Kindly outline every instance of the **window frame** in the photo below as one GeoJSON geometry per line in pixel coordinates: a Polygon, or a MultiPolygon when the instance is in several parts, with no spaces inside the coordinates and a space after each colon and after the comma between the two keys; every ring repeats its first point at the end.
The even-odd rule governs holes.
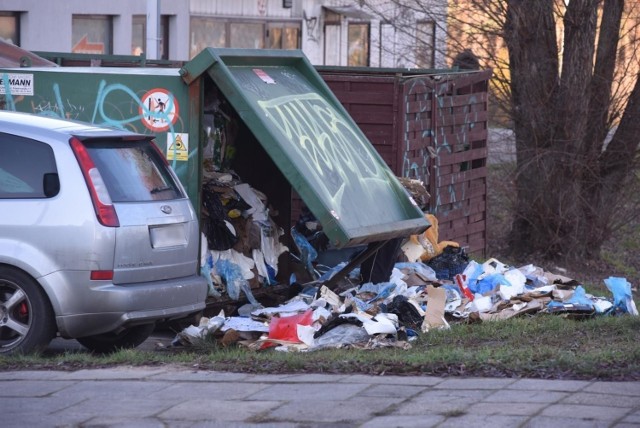
{"type": "MultiPolygon", "coordinates": [[[[0,11],[0,17],[13,18],[14,26],[14,40],[10,41],[16,46],[20,46],[21,32],[21,12],[16,12],[0,11]]],[[[0,35],[0,40],[8,40],[1,35],[0,35]]]]}
{"type": "MultiPolygon", "coordinates": [[[[170,15],[160,15],[160,36],[161,40],[160,49],[160,59],[167,60],[169,59],[169,35],[170,15]]],[[[132,15],[132,39],[131,43],[132,45],[131,54],[136,55],[134,51],[135,47],[133,38],[134,36],[134,25],[142,25],[142,41],[140,47],[143,53],[147,53],[146,44],[147,39],[146,34],[146,30],[147,26],[146,15],[132,15]]]]}
{"type": "Polygon", "coordinates": [[[356,67],[369,67],[371,62],[371,23],[362,21],[348,21],[347,36],[347,66],[356,67]],[[352,33],[351,31],[352,27],[361,27],[365,28],[364,36],[366,34],[366,39],[364,48],[366,58],[364,64],[360,63],[352,63],[352,54],[354,53],[352,49],[351,37],[352,33]]]}
{"type": "Polygon", "coordinates": [[[112,55],[113,53],[114,20],[112,15],[84,14],[72,14],[72,26],[71,30],[72,34],[71,45],[71,53],[88,53],[112,55]],[[74,24],[77,19],[92,20],[94,21],[107,22],[107,28],[108,34],[107,38],[108,48],[106,45],[102,53],[92,52],[74,52],[74,47],[85,37],[87,37],[87,43],[100,43],[100,41],[90,40],[87,32],[78,42],[74,41],[75,37],[75,31],[74,24]]]}
{"type": "Polygon", "coordinates": [[[416,22],[416,30],[415,53],[414,51],[415,59],[416,68],[431,69],[435,68],[435,44],[436,22],[432,20],[420,20],[416,22]],[[424,25],[430,25],[429,34],[420,27],[424,25]],[[429,36],[430,47],[426,41],[424,36],[429,36]],[[426,54],[423,52],[429,52],[426,54]]]}
{"type": "Polygon", "coordinates": [[[233,45],[232,34],[232,26],[245,24],[256,25],[262,25],[262,36],[261,45],[258,49],[270,48],[270,30],[276,28],[286,29],[287,28],[297,28],[297,35],[296,39],[297,47],[292,49],[301,49],[302,31],[302,20],[288,20],[276,19],[272,20],[258,19],[222,18],[205,15],[192,15],[190,18],[190,25],[189,36],[190,40],[189,53],[191,59],[198,54],[195,50],[200,49],[195,41],[196,35],[194,32],[194,22],[202,23],[203,26],[209,25],[213,27],[218,26],[224,30],[221,38],[224,38],[223,46],[213,45],[207,45],[207,47],[214,47],[235,48],[239,47],[233,45]]]}

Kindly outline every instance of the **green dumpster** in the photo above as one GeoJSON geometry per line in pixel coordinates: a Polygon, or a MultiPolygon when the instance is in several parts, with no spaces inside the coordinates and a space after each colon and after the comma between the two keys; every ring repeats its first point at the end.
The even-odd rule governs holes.
{"type": "Polygon", "coordinates": [[[301,51],[216,49],[208,48],[181,67],[51,67],[1,68],[0,108],[44,115],[51,115],[127,129],[156,136],[156,140],[185,187],[195,207],[200,207],[205,157],[204,149],[221,114],[234,126],[234,157],[229,165],[246,183],[268,195],[270,202],[279,213],[278,225],[287,231],[295,220],[291,215],[292,190],[296,192],[322,225],[323,230],[336,248],[350,247],[420,233],[430,225],[391,171],[301,51]]]}

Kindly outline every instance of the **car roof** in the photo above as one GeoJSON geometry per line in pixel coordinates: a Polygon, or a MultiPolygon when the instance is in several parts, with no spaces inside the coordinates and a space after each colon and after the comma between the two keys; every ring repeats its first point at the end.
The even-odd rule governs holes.
{"type": "Polygon", "coordinates": [[[77,121],[63,119],[56,117],[9,111],[0,111],[0,120],[1,128],[18,127],[32,129],[30,130],[38,129],[44,131],[53,132],[81,137],[122,136],[138,136],[142,138],[143,134],[137,134],[129,131],[77,121]]]}

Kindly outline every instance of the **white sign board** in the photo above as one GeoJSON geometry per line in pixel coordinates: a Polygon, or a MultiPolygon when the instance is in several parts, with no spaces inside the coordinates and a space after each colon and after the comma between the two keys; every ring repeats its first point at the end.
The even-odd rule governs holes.
{"type": "Polygon", "coordinates": [[[24,95],[33,96],[34,92],[33,88],[34,82],[33,74],[12,74],[2,73],[0,76],[0,94],[6,94],[8,88],[11,95],[24,95]]]}

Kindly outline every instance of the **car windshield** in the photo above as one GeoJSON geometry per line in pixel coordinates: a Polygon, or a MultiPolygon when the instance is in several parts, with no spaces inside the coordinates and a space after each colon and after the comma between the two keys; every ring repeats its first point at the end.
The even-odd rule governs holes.
{"type": "Polygon", "coordinates": [[[135,202],[176,199],[185,197],[158,151],[146,140],[137,141],[105,140],[87,140],[83,142],[103,179],[113,202],[135,202]]]}

